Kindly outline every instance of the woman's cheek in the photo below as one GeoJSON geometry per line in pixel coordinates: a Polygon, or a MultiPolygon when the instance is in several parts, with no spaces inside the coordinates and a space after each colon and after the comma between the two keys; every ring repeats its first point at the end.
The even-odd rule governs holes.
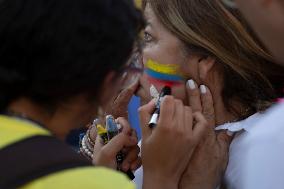
{"type": "Polygon", "coordinates": [[[173,86],[172,89],[172,94],[174,97],[183,101],[185,105],[189,105],[188,104],[186,96],[186,91],[185,84],[179,84],[181,85],[173,86]]]}

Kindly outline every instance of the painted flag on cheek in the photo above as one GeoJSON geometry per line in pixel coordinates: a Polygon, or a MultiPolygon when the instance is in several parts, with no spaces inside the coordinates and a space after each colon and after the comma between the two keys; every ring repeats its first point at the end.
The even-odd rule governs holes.
{"type": "Polygon", "coordinates": [[[145,67],[145,72],[150,83],[158,85],[168,86],[171,87],[171,86],[181,84],[184,80],[184,76],[180,73],[180,69],[179,65],[175,64],[162,64],[149,59],[146,64],[145,67]]]}

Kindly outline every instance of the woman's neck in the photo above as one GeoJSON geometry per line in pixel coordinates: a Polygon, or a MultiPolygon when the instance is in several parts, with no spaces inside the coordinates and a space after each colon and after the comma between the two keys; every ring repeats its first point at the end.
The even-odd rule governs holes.
{"type": "Polygon", "coordinates": [[[216,126],[221,125],[225,123],[231,122],[237,120],[239,117],[236,116],[232,113],[227,110],[225,106],[222,98],[221,95],[217,96],[215,96],[215,98],[213,94],[214,107],[215,112],[216,126]]]}

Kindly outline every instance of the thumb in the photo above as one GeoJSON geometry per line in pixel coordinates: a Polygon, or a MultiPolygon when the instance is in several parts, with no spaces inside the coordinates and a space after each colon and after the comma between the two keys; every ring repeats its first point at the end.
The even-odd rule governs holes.
{"type": "Polygon", "coordinates": [[[125,89],[121,91],[117,98],[116,97],[115,102],[123,102],[127,104],[128,104],[128,103],[131,99],[138,87],[138,84],[140,83],[136,82],[132,84],[132,85],[125,89]]]}
{"type": "Polygon", "coordinates": [[[155,109],[155,101],[153,100],[147,104],[141,107],[140,107],[138,111],[139,111],[140,125],[142,133],[142,137],[145,139],[149,137],[151,133],[151,129],[149,128],[148,124],[155,109]]]}
{"type": "Polygon", "coordinates": [[[137,141],[132,139],[132,138],[124,133],[121,133],[119,134],[110,140],[107,144],[102,147],[101,151],[102,155],[106,157],[108,159],[115,158],[118,152],[119,152],[125,147],[130,147],[137,144],[137,141]]]}
{"type": "Polygon", "coordinates": [[[118,117],[127,117],[127,108],[129,103],[131,99],[138,87],[138,82],[136,82],[129,87],[121,91],[117,97],[115,99],[112,105],[110,114],[117,118],[118,117]]]}

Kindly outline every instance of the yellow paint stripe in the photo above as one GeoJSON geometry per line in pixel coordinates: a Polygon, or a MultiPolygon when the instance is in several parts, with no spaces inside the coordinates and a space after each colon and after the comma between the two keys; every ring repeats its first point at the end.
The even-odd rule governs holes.
{"type": "Polygon", "coordinates": [[[175,64],[161,64],[150,59],[149,59],[146,64],[146,67],[156,72],[157,72],[165,74],[176,75],[180,75],[179,72],[179,65],[175,64]]]}

